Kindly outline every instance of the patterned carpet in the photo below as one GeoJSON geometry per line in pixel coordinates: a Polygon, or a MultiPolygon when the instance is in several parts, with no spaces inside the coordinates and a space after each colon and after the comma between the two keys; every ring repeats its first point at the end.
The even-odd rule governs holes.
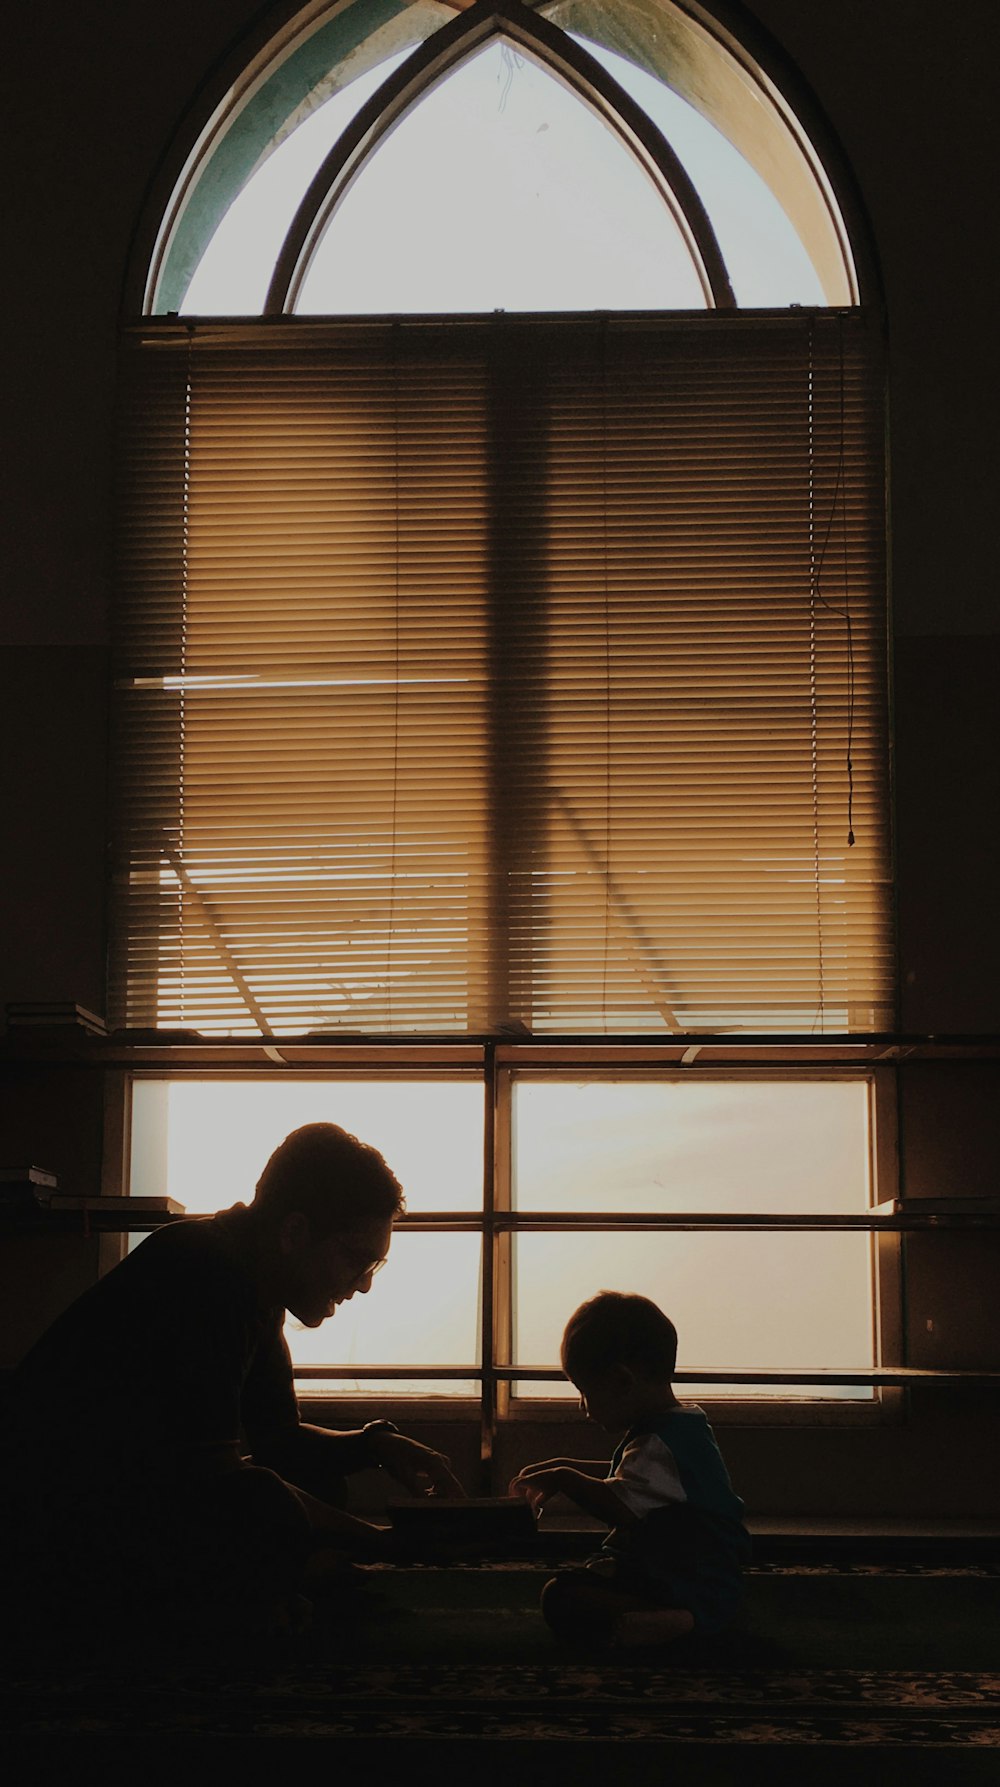
{"type": "Polygon", "coordinates": [[[341,1737],[469,1738],[547,1742],[644,1739],[676,1744],[960,1746],[1000,1752],[1000,1675],[986,1672],[838,1671],[680,1673],[650,1665],[506,1665],[502,1671],[475,1665],[342,1666],[303,1663],[267,1682],[200,1678],[99,1687],[85,1670],[38,1695],[17,1683],[17,1712],[4,1721],[10,1735],[180,1736],[341,1737]]]}
{"type": "Polygon", "coordinates": [[[457,1757],[473,1739],[478,1760],[506,1755],[524,1781],[528,1755],[543,1760],[549,1780],[589,1780],[608,1745],[635,1753],[634,1779],[659,1779],[670,1752],[678,1780],[725,1781],[747,1778],[732,1756],[769,1758],[769,1779],[787,1778],[777,1762],[799,1758],[787,1779],[820,1780],[1000,1780],[1000,1577],[992,1567],[903,1564],[761,1564],[749,1573],[746,1615],[738,1629],[712,1641],[686,1640],[668,1650],[567,1658],[556,1649],[536,1610],[545,1568],[521,1563],[480,1568],[409,1568],[372,1572],[373,1591],[359,1594],[353,1614],[323,1618],[283,1656],[223,1667],[218,1660],[145,1659],[125,1651],[113,1666],[74,1661],[49,1669],[13,1667],[0,1694],[3,1727],[21,1740],[115,1738],[155,1744],[185,1738],[334,1738],[344,1758],[403,1743],[406,1755],[457,1757]]]}

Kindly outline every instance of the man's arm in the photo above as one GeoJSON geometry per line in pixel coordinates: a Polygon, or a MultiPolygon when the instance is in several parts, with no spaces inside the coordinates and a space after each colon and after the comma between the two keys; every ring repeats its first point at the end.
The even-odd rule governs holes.
{"type": "Polygon", "coordinates": [[[435,1493],[458,1497],[465,1493],[444,1455],[384,1427],[339,1433],[300,1421],[290,1356],[280,1325],[280,1312],[274,1311],[268,1331],[261,1337],[244,1388],[242,1415],[254,1462],[272,1469],[290,1483],[322,1501],[335,1504],[344,1500],[344,1478],[363,1468],[382,1468],[415,1495],[435,1493]]]}
{"type": "Polygon", "coordinates": [[[297,1421],[252,1437],[253,1463],[267,1467],[312,1496],[337,1501],[342,1493],[342,1479],[374,1464],[369,1443],[363,1431],[333,1431],[297,1421]]]}
{"type": "Polygon", "coordinates": [[[452,1471],[447,1457],[406,1436],[383,1429],[336,1432],[301,1422],[289,1425],[256,1441],[253,1448],[254,1463],[265,1465],[297,1487],[318,1498],[335,1502],[343,1498],[342,1478],[364,1468],[380,1468],[414,1495],[438,1494],[463,1497],[465,1491],[452,1471]]]}
{"type": "Polygon", "coordinates": [[[273,1311],[259,1340],[243,1390],[241,1414],[253,1462],[270,1469],[311,1496],[334,1505],[344,1500],[344,1478],[372,1463],[368,1443],[361,1431],[335,1432],[301,1422],[291,1360],[282,1329],[282,1312],[273,1311]]]}

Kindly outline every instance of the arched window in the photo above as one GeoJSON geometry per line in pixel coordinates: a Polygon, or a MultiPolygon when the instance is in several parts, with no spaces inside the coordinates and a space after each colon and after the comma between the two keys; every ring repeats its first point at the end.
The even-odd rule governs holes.
{"type": "MultiPolygon", "coordinates": [[[[576,200],[586,180],[594,180],[581,230],[608,244],[617,224],[606,198],[639,190],[634,174],[643,168],[698,238],[714,235],[730,289],[740,307],[857,304],[860,278],[843,218],[824,167],[784,98],[740,46],[672,0],[627,8],[570,0],[544,7],[476,4],[466,12],[428,0],[393,7],[357,0],[291,28],[243,78],[207,126],[163,220],[146,285],[145,311],[231,315],[263,312],[282,245],[298,213],[325,226],[332,211],[361,213],[360,225],[339,216],[333,242],[381,268],[388,256],[394,286],[346,304],[322,302],[325,309],[455,309],[451,302],[427,305],[398,281],[413,272],[412,257],[396,252],[392,233],[413,224],[421,236],[440,219],[450,265],[469,228],[495,226],[497,203],[518,203],[524,229],[534,230],[536,208],[576,200]],[[347,186],[403,120],[407,126],[365,196],[347,206],[347,186]],[[636,163],[630,180],[613,148],[613,138],[636,163]],[[606,135],[602,146],[582,111],[602,120],[606,135]],[[391,221],[374,207],[392,206],[391,221]],[[488,192],[480,182],[500,174],[488,192]]],[[[514,260],[529,261],[538,234],[512,247],[514,260]]],[[[300,277],[290,305],[277,293],[268,307],[299,309],[300,277]]],[[[500,290],[468,308],[494,308],[505,296],[500,290]]],[[[594,308],[585,289],[566,308],[594,308]]],[[[564,308],[532,297],[527,308],[564,308]]],[[[683,308],[678,291],[665,306],[683,308]]]]}
{"type": "MultiPolygon", "coordinates": [[[[893,997],[887,781],[881,330],[867,254],[850,240],[828,170],[774,81],[700,9],[667,0],[405,6],[355,0],[295,23],[248,70],[201,132],[165,213],[125,349],[112,1014],[124,1027],[262,1040],[277,1064],[323,1042],[586,1047],[589,1072],[619,1077],[647,1043],[668,1077],[730,1038],[791,1046],[887,1028],[893,997]]],[[[868,1080],[806,1120],[793,1096],[805,1157],[840,1125],[848,1209],[871,1197],[868,1080]]],[[[855,1305],[854,1364],[873,1363],[868,1240],[862,1234],[826,1252],[830,1310],[855,1305]]],[[[524,1362],[511,1316],[510,1260],[482,1211],[485,1285],[505,1259],[507,1315],[493,1331],[494,1293],[483,1292],[483,1382],[494,1397],[497,1348],[524,1362]]],[[[538,1203],[538,1160],[520,1162],[507,1130],[497,1210],[538,1203]]],[[[544,1125],[516,1075],[496,1109],[544,1125]]],[[[794,1210],[837,1198],[828,1176],[802,1192],[794,1210]]],[[[737,1099],[732,1120],[743,1159],[754,1118],[737,1099]]],[[[772,1080],[755,1108],[781,1129],[772,1080]]],[[[650,1139],[664,1112],[639,1098],[650,1139]]],[[[797,1265],[768,1239],[778,1278],[797,1265]]]]}

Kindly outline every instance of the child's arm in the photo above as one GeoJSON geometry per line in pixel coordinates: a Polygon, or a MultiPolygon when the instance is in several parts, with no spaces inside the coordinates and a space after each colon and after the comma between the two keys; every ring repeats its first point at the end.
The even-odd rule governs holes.
{"type": "Polygon", "coordinates": [[[584,1469],[577,1468],[577,1461],[566,1460],[527,1467],[511,1485],[511,1492],[525,1495],[537,1514],[553,1496],[563,1494],[585,1512],[613,1527],[631,1521],[634,1517],[608,1481],[586,1474],[591,1461],[583,1461],[584,1469]]]}
{"type": "Polygon", "coordinates": [[[594,1460],[565,1457],[557,1457],[526,1466],[510,1484],[510,1493],[516,1493],[515,1485],[529,1478],[534,1472],[547,1471],[557,1469],[572,1469],[583,1475],[602,1478],[607,1476],[611,1464],[606,1460],[594,1460]]]}
{"type": "Polygon", "coordinates": [[[528,1501],[537,1517],[549,1496],[558,1492],[553,1489],[545,1489],[544,1482],[553,1472],[570,1471],[582,1478],[607,1476],[610,1466],[607,1462],[564,1458],[555,1458],[526,1466],[508,1485],[508,1495],[521,1496],[528,1501]]]}

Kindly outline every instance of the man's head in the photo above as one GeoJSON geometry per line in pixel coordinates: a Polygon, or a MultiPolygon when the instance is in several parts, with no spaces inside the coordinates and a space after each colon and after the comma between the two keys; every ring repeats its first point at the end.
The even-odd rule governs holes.
{"type": "Polygon", "coordinates": [[[292,1132],[271,1155],[258,1181],[253,1208],[275,1237],[282,1301],[304,1326],[318,1326],[342,1302],[370,1288],[372,1278],[388,1252],[393,1221],[406,1208],[401,1187],[380,1153],[333,1123],[311,1123],[292,1132]]]}
{"type": "Polygon", "coordinates": [[[564,1372],[579,1389],[588,1415],[609,1430],[628,1427],[663,1399],[672,1400],[671,1382],[676,1365],[677,1335],[673,1322],[649,1299],[632,1293],[602,1292],[579,1307],[569,1319],[562,1339],[561,1362],[564,1372]]]}

